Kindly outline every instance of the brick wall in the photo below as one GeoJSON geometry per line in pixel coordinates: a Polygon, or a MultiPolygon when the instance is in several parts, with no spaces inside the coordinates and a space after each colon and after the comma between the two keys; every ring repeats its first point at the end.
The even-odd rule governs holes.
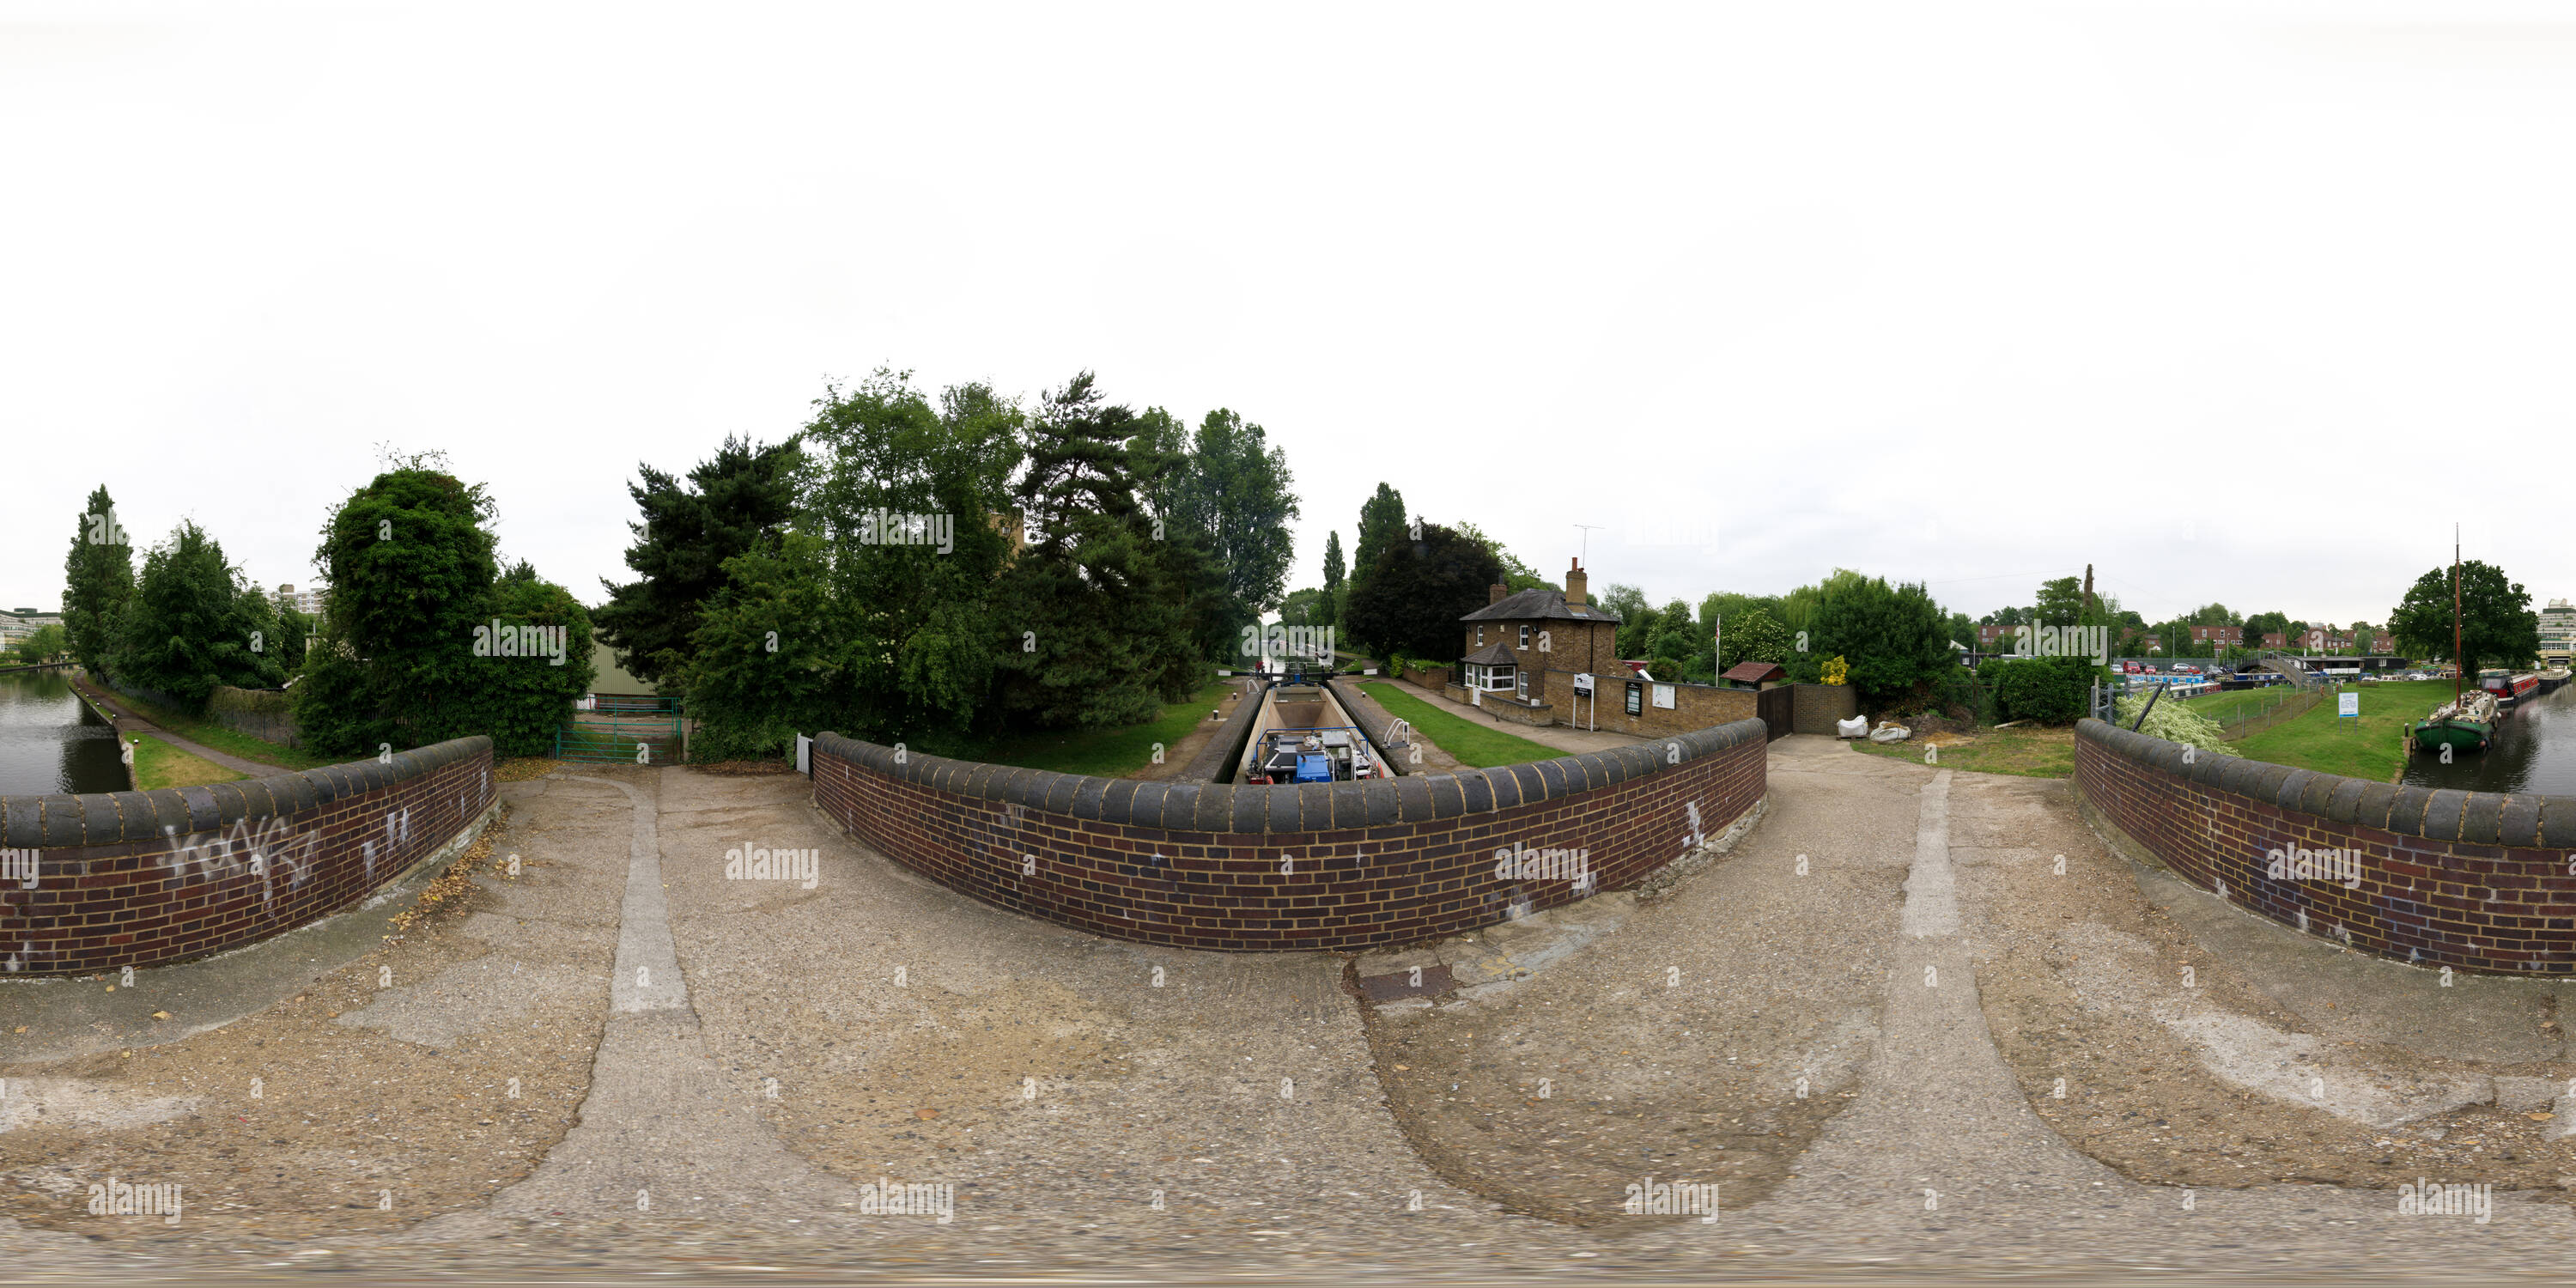
{"type": "Polygon", "coordinates": [[[2182,746],[2086,719],[2077,729],[2076,784],[2090,812],[2183,877],[2255,913],[2396,960],[2489,973],[2565,975],[2576,969],[2576,855],[2576,797],[2461,792],[2380,783],[2203,753],[2185,765],[2182,746]],[[2270,850],[2358,850],[2359,884],[2268,876],[2270,850]]]}
{"type": "Polygon", "coordinates": [[[71,974],[184,960],[257,941],[353,906],[418,862],[437,854],[484,815],[495,800],[490,740],[479,735],[395,755],[390,764],[367,761],[246,781],[146,792],[0,797],[0,841],[14,854],[35,851],[36,882],[0,881],[0,962],[16,955],[19,973],[71,974]]]}
{"type": "Polygon", "coordinates": [[[1612,671],[1596,674],[1595,691],[1600,703],[1596,714],[1592,698],[1577,698],[1572,689],[1573,672],[1553,670],[1532,673],[1532,696],[1545,698],[1557,723],[1644,736],[1659,736],[1757,718],[1756,691],[1682,682],[1667,682],[1673,690],[1675,706],[1667,710],[1654,706],[1654,682],[1644,681],[1623,665],[1615,664],[1612,671]],[[1632,680],[1643,685],[1640,716],[1626,715],[1625,687],[1632,680]]]}
{"type": "Polygon", "coordinates": [[[1453,682],[1453,668],[1442,666],[1436,667],[1430,666],[1410,665],[1401,678],[1417,686],[1436,692],[1441,691],[1453,682]]]}
{"type": "Polygon", "coordinates": [[[1835,735],[1835,721],[1851,719],[1858,714],[1857,690],[1847,685],[1799,684],[1794,686],[1792,732],[1805,734],[1835,735]]]}
{"type": "Polygon", "coordinates": [[[1751,720],[1609,751],[1497,769],[1352,783],[1253,786],[1112,780],[911,755],[825,733],[814,742],[814,800],[859,839],[904,866],[990,904],[1112,938],[1213,950],[1268,951],[1347,949],[1417,941],[1506,920],[1517,903],[1541,910],[1575,900],[1573,882],[1496,877],[1496,850],[1517,846],[1584,850],[1598,890],[1629,886],[1680,855],[1695,806],[1700,833],[1715,835],[1766,792],[1765,730],[1751,720]]]}

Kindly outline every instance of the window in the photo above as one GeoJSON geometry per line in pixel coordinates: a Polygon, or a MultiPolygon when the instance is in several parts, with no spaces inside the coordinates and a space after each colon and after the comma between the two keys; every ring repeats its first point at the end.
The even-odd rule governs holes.
{"type": "Polygon", "coordinates": [[[1476,629],[1476,643],[1478,647],[1482,647],[1485,643],[1485,628],[1480,624],[1476,629]]]}
{"type": "Polygon", "coordinates": [[[1517,674],[1516,692],[1519,697],[1525,700],[1529,697],[1528,675],[1526,671],[1522,671],[1517,674]]]}
{"type": "Polygon", "coordinates": [[[1466,667],[1466,683],[1468,688],[1489,691],[1511,690],[1517,688],[1516,675],[1518,668],[1508,664],[1487,665],[1470,663],[1466,667]]]}
{"type": "Polygon", "coordinates": [[[1517,648],[1521,650],[1527,650],[1530,642],[1531,627],[1525,624],[1519,626],[1517,648]]]}

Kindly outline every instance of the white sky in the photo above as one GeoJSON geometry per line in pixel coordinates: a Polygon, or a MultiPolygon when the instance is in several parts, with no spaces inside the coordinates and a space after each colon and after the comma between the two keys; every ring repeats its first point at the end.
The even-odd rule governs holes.
{"type": "Polygon", "coordinates": [[[1590,522],[1592,583],[1636,582],[1657,602],[1719,589],[1779,592],[1840,565],[1931,583],[1944,605],[1982,614],[2090,561],[2127,606],[2159,618],[2210,600],[2317,620],[2381,620],[2416,575],[2449,559],[2451,528],[2543,599],[2576,594],[2576,550],[2558,501],[2576,326],[2576,27],[2542,6],[2362,3],[2088,6],[1269,7],[903,6],[746,10],[20,5],[0,0],[0,606],[57,607],[74,516],[102,481],[140,545],[192,514],[258,582],[306,582],[324,508],[374,472],[376,442],[442,448],[500,499],[504,550],[591,601],[621,566],[636,461],[684,471],[733,431],[783,438],[830,377],[887,364],[1028,394],[1091,367],[1113,397],[1188,415],[1230,405],[1285,443],[1306,504],[1291,587],[1318,582],[1322,542],[1383,478],[1433,521],[1473,520],[1553,578],[1590,522]]]}

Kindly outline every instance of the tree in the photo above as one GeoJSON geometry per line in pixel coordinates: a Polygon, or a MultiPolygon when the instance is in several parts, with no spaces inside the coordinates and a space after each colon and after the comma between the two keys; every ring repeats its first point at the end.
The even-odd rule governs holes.
{"type": "Polygon", "coordinates": [[[468,485],[451,474],[442,453],[389,457],[386,469],[328,513],[314,559],[333,589],[319,639],[292,694],[300,737],[322,754],[358,755],[478,734],[491,736],[500,755],[531,755],[543,751],[593,677],[588,615],[567,590],[543,581],[524,562],[501,574],[489,523],[496,510],[482,485],[468,485]]]}
{"type": "Polygon", "coordinates": [[[1562,590],[1560,586],[1546,579],[1510,552],[1497,540],[1492,538],[1471,523],[1462,522],[1453,525],[1455,530],[1486,547],[1502,570],[1501,579],[1511,594],[1531,589],[1562,590]]]}
{"type": "Polygon", "coordinates": [[[1953,611],[1950,615],[1944,628],[1950,641],[1959,643],[1971,649],[1977,648],[1976,625],[1964,612],[1953,611]]]}
{"type": "Polygon", "coordinates": [[[1382,651],[1418,658],[1453,658],[1459,656],[1462,618],[1488,605],[1488,587],[1500,577],[1500,566],[1486,546],[1442,525],[1424,523],[1420,540],[1400,540],[1383,550],[1352,591],[1346,608],[1351,630],[1382,651]]]}
{"type": "MultiPolygon", "coordinates": [[[[830,385],[802,434],[817,480],[811,521],[822,548],[753,561],[728,574],[740,605],[731,628],[757,629],[761,650],[739,658],[764,667],[821,672],[833,681],[818,688],[808,675],[727,679],[734,711],[761,730],[812,720],[878,742],[953,736],[999,722],[994,702],[1003,652],[1018,650],[1019,637],[1008,634],[994,599],[1016,543],[1028,540],[1031,523],[1014,511],[1010,480],[1025,458],[1023,410],[981,383],[950,387],[933,403],[900,373],[881,368],[853,390],[830,385]],[[928,517],[946,526],[944,543],[885,542],[875,526],[884,515],[928,517]],[[820,593],[800,585],[807,575],[824,579],[820,593]],[[769,630],[779,631],[779,652],[766,652],[769,630]],[[762,694],[777,704],[749,705],[762,694]],[[803,705],[820,703],[828,718],[803,705]]],[[[701,650],[728,638],[721,632],[694,645],[701,650]]]]}
{"type": "Polygon", "coordinates": [[[134,591],[134,575],[130,545],[105,485],[91,492],[87,509],[78,519],[67,560],[63,618],[68,647],[81,666],[94,673],[106,672],[125,604],[134,591]]]}
{"type": "Polygon", "coordinates": [[[1857,574],[1827,579],[1816,607],[1810,647],[1815,654],[1845,658],[1850,681],[1864,701],[1875,704],[1900,701],[1953,665],[1943,632],[1946,618],[1922,585],[1909,583],[1893,587],[1880,578],[1863,578],[1857,574]]]}
{"type": "Polygon", "coordinates": [[[1754,608],[1721,620],[1723,652],[1720,670],[1728,670],[1745,661],[1767,662],[1785,665],[1792,654],[1792,638],[1787,629],[1762,609],[1754,608]]]}
{"type": "Polygon", "coordinates": [[[2079,579],[2070,576],[2045,582],[2039,587],[2036,606],[2034,610],[2035,624],[2063,627],[2078,624],[2086,609],[2086,601],[2079,579]]]}
{"type": "Polygon", "coordinates": [[[219,544],[191,521],[183,520],[170,538],[148,551],[134,591],[122,614],[110,669],[120,681],[162,694],[190,713],[202,711],[217,686],[272,687],[283,680],[283,668],[265,653],[267,637],[276,628],[263,599],[226,560],[219,544]]]}
{"type": "Polygon", "coordinates": [[[59,658],[67,649],[67,634],[62,624],[48,623],[32,632],[17,644],[18,655],[29,664],[49,662],[59,658]]]}
{"type": "Polygon", "coordinates": [[[1661,673],[1668,673],[1673,677],[1713,682],[1715,674],[1711,651],[1714,646],[1709,634],[1694,623],[1689,604],[1675,599],[1659,611],[1645,653],[1661,673]]]}
{"type": "Polygon", "coordinates": [[[1087,370],[1042,400],[1029,432],[1028,466],[1016,494],[1034,536],[996,588],[1007,645],[1001,655],[1003,712],[1039,728],[1136,724],[1155,716],[1162,702],[1186,698],[1205,680],[1204,649],[1195,629],[1202,607],[1193,601],[1185,543],[1155,540],[1154,521],[1142,504],[1128,444],[1141,427],[1130,407],[1105,404],[1087,370]]]}
{"type": "Polygon", "coordinates": [[[2239,626],[2243,624],[2242,618],[2234,614],[2222,603],[2213,602],[2195,610],[2188,619],[2192,625],[2239,626]]]}
{"type": "Polygon", "coordinates": [[[1291,592],[1283,598],[1279,611],[1280,625],[1293,627],[1319,627],[1328,625],[1329,600],[1322,589],[1310,587],[1291,592]]]}
{"type": "Polygon", "coordinates": [[[589,689],[596,675],[592,644],[594,629],[589,612],[563,587],[541,580],[531,565],[522,560],[502,573],[484,598],[484,615],[511,628],[534,626],[553,632],[562,649],[560,666],[550,649],[540,655],[492,647],[469,659],[470,698],[463,720],[445,736],[479,733],[492,738],[496,756],[539,756],[551,751],[556,733],[570,718],[574,702],[589,689]]]}
{"type": "MultiPolygon", "coordinates": [[[[2500,568],[2476,560],[2458,566],[2459,651],[2462,676],[2471,678],[2488,662],[2514,667],[2528,663],[2539,654],[2538,614],[2530,608],[2531,597],[2523,585],[2512,582],[2500,568]]],[[[2450,657],[2453,650],[2453,569],[2445,567],[2430,570],[2418,579],[2390,615],[2388,630],[2397,644],[2410,656],[2450,657]]]]}
{"type": "Polygon", "coordinates": [[[1324,562],[1324,581],[1321,590],[1318,625],[1338,624],[1346,567],[1338,530],[1328,531],[1324,562]]]}
{"type": "Polygon", "coordinates": [[[689,713],[700,721],[691,749],[693,757],[710,760],[747,760],[779,755],[797,738],[833,725],[852,707],[854,673],[833,626],[845,616],[832,601],[830,559],[825,541],[812,533],[790,530],[775,547],[755,547],[725,562],[726,583],[702,605],[683,676],[689,693],[689,713]]]}
{"type": "Polygon", "coordinates": [[[779,532],[795,509],[794,478],[802,456],[795,439],[767,447],[728,435],[713,457],[690,470],[685,483],[647,464],[639,464],[640,481],[627,487],[643,519],[628,525],[635,538],[625,553],[626,565],[642,576],[623,585],[605,582],[610,598],[595,615],[600,637],[621,653],[626,669],[640,679],[660,684],[673,680],[685,661],[704,601],[726,582],[725,561],[756,548],[774,547],[779,532]]]}
{"type": "Polygon", "coordinates": [[[1403,541],[1410,539],[1409,522],[1401,494],[1382,481],[1372,497],[1362,505],[1353,562],[1354,577],[1365,577],[1386,550],[1403,541]]]}

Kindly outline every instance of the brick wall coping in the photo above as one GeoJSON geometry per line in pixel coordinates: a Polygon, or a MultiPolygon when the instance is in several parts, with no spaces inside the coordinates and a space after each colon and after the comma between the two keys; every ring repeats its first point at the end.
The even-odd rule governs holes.
{"type": "Polygon", "coordinates": [[[1225,784],[1111,779],[905,753],[900,764],[894,749],[825,732],[815,738],[816,749],[921,787],[1123,826],[1212,833],[1257,834],[1332,831],[1456,817],[1555,800],[1649,775],[1743,743],[1767,741],[1767,728],[1757,718],[1646,740],[1634,745],[1484,770],[1328,784],[1225,784]]]}
{"type": "Polygon", "coordinates": [[[202,833],[250,819],[314,808],[388,787],[456,762],[491,754],[491,739],[480,734],[394,754],[388,763],[372,758],[306,771],[288,771],[255,779],[184,788],[85,794],[0,795],[0,844],[10,848],[54,848],[109,845],[160,840],[171,830],[202,833]]]}
{"type": "Polygon", "coordinates": [[[2087,718],[2078,723],[2076,736],[2122,757],[2210,789],[2341,823],[2435,841],[2540,849],[2576,848],[2576,797],[2476,792],[2384,783],[2221,755],[2202,756],[2185,765],[2182,745],[2087,718]]]}

